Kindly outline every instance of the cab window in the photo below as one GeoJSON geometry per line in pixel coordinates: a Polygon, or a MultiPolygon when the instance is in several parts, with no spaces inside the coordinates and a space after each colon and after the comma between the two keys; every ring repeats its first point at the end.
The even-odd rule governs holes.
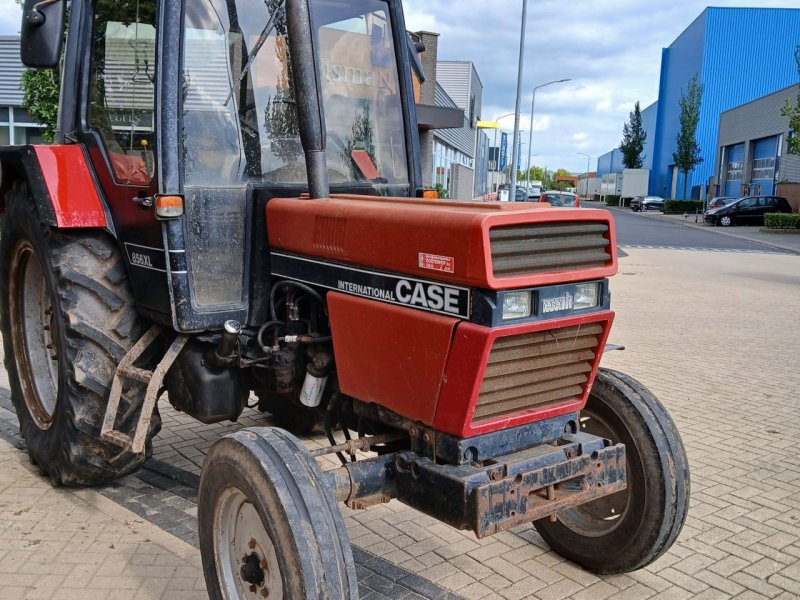
{"type": "Polygon", "coordinates": [[[88,125],[102,137],[115,178],[120,184],[147,185],[152,179],[155,171],[153,158],[155,57],[156,30],[155,25],[155,0],[98,0],[94,5],[94,13],[91,58],[90,99],[88,111],[88,125]]]}

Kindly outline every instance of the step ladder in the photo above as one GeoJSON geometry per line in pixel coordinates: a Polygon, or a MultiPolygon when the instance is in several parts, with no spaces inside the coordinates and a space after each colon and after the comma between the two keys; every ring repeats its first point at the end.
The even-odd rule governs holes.
{"type": "Polygon", "coordinates": [[[120,362],[115,372],[103,422],[101,428],[101,439],[113,443],[134,453],[143,453],[149,427],[165,375],[187,342],[189,335],[178,334],[153,372],[133,365],[159,336],[163,329],[161,325],[153,325],[126,354],[120,362]],[[120,403],[125,379],[148,384],[145,397],[133,435],[114,428],[120,403]]]}

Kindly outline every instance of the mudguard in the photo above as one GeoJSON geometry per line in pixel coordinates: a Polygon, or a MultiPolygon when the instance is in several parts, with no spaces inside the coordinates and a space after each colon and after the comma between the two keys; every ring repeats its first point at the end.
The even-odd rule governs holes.
{"type": "MultiPolygon", "coordinates": [[[[99,193],[83,147],[79,145],[27,145],[0,147],[0,161],[3,193],[18,178],[26,181],[41,219],[51,226],[61,228],[108,228],[107,210],[99,193]]],[[[0,198],[0,209],[5,210],[4,199],[0,198]]]]}

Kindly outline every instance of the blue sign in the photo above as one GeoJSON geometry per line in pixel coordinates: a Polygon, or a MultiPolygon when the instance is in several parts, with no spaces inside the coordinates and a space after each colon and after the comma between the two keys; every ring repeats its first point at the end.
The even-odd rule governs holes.
{"type": "Polygon", "coordinates": [[[502,131],[501,136],[500,154],[499,163],[499,171],[504,171],[506,167],[507,159],[508,142],[506,133],[502,131]]]}

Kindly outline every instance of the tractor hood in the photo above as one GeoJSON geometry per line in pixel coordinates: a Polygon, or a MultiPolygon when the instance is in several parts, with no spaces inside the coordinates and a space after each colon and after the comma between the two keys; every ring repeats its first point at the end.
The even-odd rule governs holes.
{"type": "Polygon", "coordinates": [[[616,241],[613,221],[608,211],[589,209],[561,209],[523,203],[475,202],[340,195],[323,200],[274,198],[267,203],[268,238],[272,252],[283,252],[323,261],[457,284],[495,290],[603,278],[615,274],[617,267],[616,241]]]}

